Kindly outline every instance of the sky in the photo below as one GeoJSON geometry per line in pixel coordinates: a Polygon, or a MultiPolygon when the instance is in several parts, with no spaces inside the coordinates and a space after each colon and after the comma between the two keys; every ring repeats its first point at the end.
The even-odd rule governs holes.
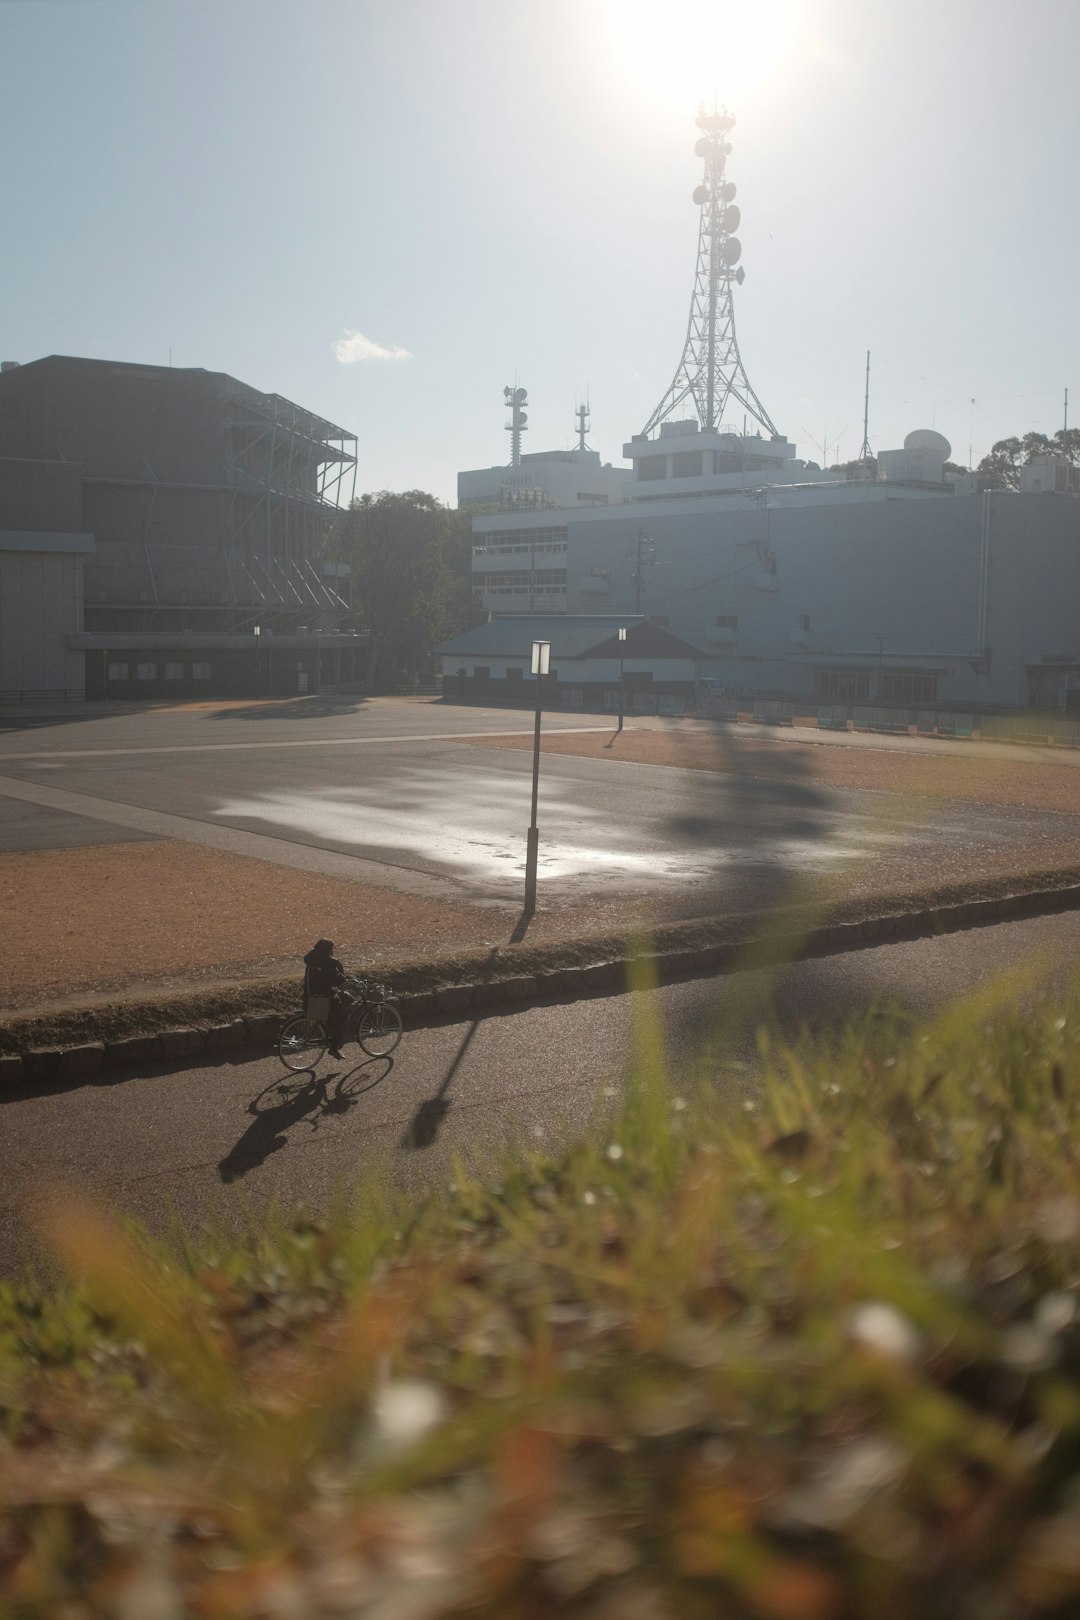
{"type": "Polygon", "coordinates": [[[530,393],[527,451],[572,446],[576,404],[589,395],[592,447],[614,463],[668,388],[684,343],[696,246],[694,118],[703,97],[735,113],[727,175],[738,185],[745,284],[736,290],[737,330],[747,375],[771,418],[809,460],[856,457],[862,444],[865,352],[871,350],[870,447],[897,448],[912,427],[936,427],[964,466],[1004,435],[1060,428],[1070,383],[1070,421],[1080,426],[1080,325],[1077,320],[1080,0],[767,0],[678,0],[140,0],[0,0],[0,220],[0,358],[26,361],[56,353],[225,371],[325,416],[358,435],[358,491],[421,488],[454,503],[456,471],[509,461],[503,386],[518,380],[530,393]]]}

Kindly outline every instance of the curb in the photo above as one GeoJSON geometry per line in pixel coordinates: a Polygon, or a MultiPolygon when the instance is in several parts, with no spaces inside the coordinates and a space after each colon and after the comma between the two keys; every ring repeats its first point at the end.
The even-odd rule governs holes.
{"type": "MultiPolygon", "coordinates": [[[[650,962],[660,985],[731,974],[786,962],[848,953],[889,943],[936,936],[1000,922],[1080,909],[1080,881],[1053,887],[1018,888],[995,896],[901,906],[871,915],[855,916],[803,929],[792,926],[796,914],[788,913],[788,927],[755,929],[753,918],[731,919],[749,924],[744,930],[712,943],[609,956],[602,960],[495,979],[451,984],[395,997],[407,1029],[478,1014],[522,1008],[559,999],[582,999],[625,992],[636,963],[650,962]]],[[[69,1046],[0,1054],[0,1092],[20,1086],[89,1080],[115,1068],[136,1070],[228,1052],[264,1053],[272,1050],[287,1014],[239,1015],[226,1022],[69,1046]]]]}

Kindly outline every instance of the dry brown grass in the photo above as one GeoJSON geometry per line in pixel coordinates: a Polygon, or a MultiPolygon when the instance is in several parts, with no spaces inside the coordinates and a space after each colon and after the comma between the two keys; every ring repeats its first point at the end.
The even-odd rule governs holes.
{"type": "MultiPolygon", "coordinates": [[[[883,791],[1071,814],[1080,813],[1080,772],[1068,765],[1037,764],[1007,752],[999,758],[965,757],[934,751],[925,754],[885,748],[839,746],[780,739],[773,741],[735,734],[729,743],[723,733],[673,727],[663,730],[627,729],[612,742],[612,734],[550,733],[542,739],[543,752],[713,772],[735,769],[752,776],[757,760],[771,779],[790,777],[835,789],[883,791]]],[[[531,737],[505,736],[477,739],[472,747],[531,749],[531,737]]]]}
{"type": "MultiPolygon", "coordinates": [[[[11,924],[0,933],[0,1007],[7,1012],[145,987],[174,989],[207,974],[243,979],[299,969],[300,959],[318,937],[333,938],[343,959],[363,964],[410,955],[441,955],[474,947],[506,945],[518,914],[518,905],[468,907],[292,868],[182,842],[150,841],[0,855],[0,912],[11,924]]],[[[637,912],[628,904],[550,908],[534,920],[528,938],[539,944],[630,922],[637,912]]]]}

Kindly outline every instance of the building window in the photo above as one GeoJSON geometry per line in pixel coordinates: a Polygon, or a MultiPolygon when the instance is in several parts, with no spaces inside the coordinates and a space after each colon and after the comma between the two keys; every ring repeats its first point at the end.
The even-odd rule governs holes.
{"type": "Polygon", "coordinates": [[[125,662],[111,662],[108,664],[107,677],[108,681],[126,681],[129,677],[129,665],[125,662]]]}
{"type": "Polygon", "coordinates": [[[700,476],[702,472],[702,451],[676,453],[672,455],[672,471],[674,477],[700,476]]]}
{"type": "Polygon", "coordinates": [[[536,552],[558,553],[567,551],[568,537],[567,526],[554,526],[532,529],[524,528],[488,531],[481,542],[473,545],[473,556],[518,554],[536,552]]]}
{"type": "Polygon", "coordinates": [[[195,680],[209,680],[211,677],[211,665],[206,662],[194,662],[192,665],[192,678],[195,680]]]}
{"type": "Polygon", "coordinates": [[[933,705],[937,702],[937,675],[914,672],[884,672],[882,699],[906,705],[920,704],[933,705]]]}
{"type": "Polygon", "coordinates": [[[184,667],[183,663],[171,662],[166,662],[165,667],[165,680],[178,681],[184,679],[184,667]]]}
{"type": "Polygon", "coordinates": [[[721,629],[738,629],[738,615],[716,615],[715,624],[716,628],[721,629]]]}
{"type": "Polygon", "coordinates": [[[664,479],[667,475],[667,456],[650,456],[640,458],[637,462],[639,480],[664,479]]]}
{"type": "Polygon", "coordinates": [[[826,702],[867,702],[870,695],[870,674],[868,670],[837,670],[821,669],[816,672],[817,694],[819,700],[826,702]]]}
{"type": "Polygon", "coordinates": [[[136,664],[136,679],[140,681],[152,681],[157,679],[157,667],[155,663],[143,663],[141,662],[136,664]]]}

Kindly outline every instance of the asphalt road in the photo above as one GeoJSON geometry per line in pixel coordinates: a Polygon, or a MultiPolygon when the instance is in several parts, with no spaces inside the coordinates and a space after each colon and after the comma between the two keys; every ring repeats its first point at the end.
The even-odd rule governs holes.
{"type": "MultiPolygon", "coordinates": [[[[336,1185],[348,1184],[373,1160],[385,1162],[396,1184],[413,1193],[450,1176],[458,1154],[490,1168],[503,1150],[563,1144],[586,1129],[595,1112],[618,1095],[624,1077],[634,998],[626,995],[543,1007],[407,1033],[391,1060],[325,1060],[315,1081],[286,1075],[275,1058],[104,1078],[96,1083],[7,1095],[0,1105],[5,1177],[0,1203],[0,1274],[13,1275],[34,1258],[33,1209],[51,1187],[76,1187],[163,1230],[175,1213],[189,1229],[213,1219],[229,1223],[258,1219],[271,1201],[322,1208],[336,1185]]],[[[1039,960],[1042,982],[1063,981],[1080,952],[1080,914],[991,927],[789,966],[774,974],[743,974],[655,991],[666,1033],[671,1073],[678,1078],[702,1072],[714,1079],[721,1105],[743,1098],[756,1082],[755,1028],[772,1017],[788,1028],[821,1024],[887,999],[923,1016],[1026,960],[1039,960]]]]}
{"type": "MultiPolygon", "coordinates": [[[[482,747],[487,734],[531,731],[528,714],[376,699],[344,712],[330,704],[297,710],[281,705],[102,714],[0,733],[0,849],[37,848],[136,837],[179,838],[291,865],[456,900],[510,902],[520,894],[531,781],[531,750],[482,747]]],[[[1080,837],[1080,817],[862,791],[826,791],[801,776],[799,758],[778,742],[775,755],[745,754],[746,729],[732,727],[716,734],[723,769],[716,774],[552,754],[543,756],[540,783],[540,878],[544,894],[580,905],[633,893],[664,896],[680,916],[730,906],[767,905],[779,897],[793,873],[805,878],[837,873],[873,858],[879,873],[912,865],[933,877],[957,861],[1080,837]]],[[[610,729],[592,718],[556,713],[544,718],[548,729],[610,729]]],[[[842,735],[844,748],[899,741],[842,735]]],[[[938,745],[914,739],[909,746],[923,752],[938,745]]]]}

